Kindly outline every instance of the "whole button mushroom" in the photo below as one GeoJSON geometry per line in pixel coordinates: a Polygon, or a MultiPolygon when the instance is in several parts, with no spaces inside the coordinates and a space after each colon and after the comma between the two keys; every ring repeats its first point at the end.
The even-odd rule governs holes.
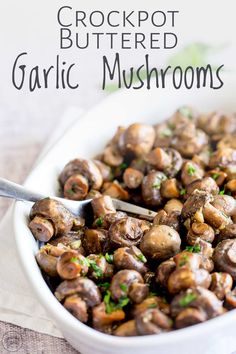
{"type": "Polygon", "coordinates": [[[141,240],[143,236],[143,231],[141,227],[141,224],[139,220],[131,217],[127,217],[125,218],[119,219],[112,223],[109,229],[109,237],[111,242],[116,248],[124,246],[134,246],[140,243],[141,240]]]}
{"type": "Polygon", "coordinates": [[[79,296],[75,294],[76,295],[68,296],[65,300],[63,306],[75,317],[82,322],[85,323],[88,321],[88,308],[85,301],[82,300],[79,296]]]}
{"type": "Polygon", "coordinates": [[[227,293],[226,293],[225,297],[224,306],[229,310],[235,309],[236,307],[236,288],[233,289],[233,290],[227,293]]]}
{"type": "Polygon", "coordinates": [[[215,293],[219,300],[223,300],[226,294],[231,291],[233,284],[233,280],[230,274],[221,272],[222,273],[220,273],[215,272],[211,274],[212,281],[211,282],[210,290],[215,293]]]}
{"type": "Polygon", "coordinates": [[[97,166],[102,176],[103,182],[106,182],[111,180],[112,178],[112,172],[111,167],[99,160],[94,160],[95,165],[97,166]]]}
{"type": "Polygon", "coordinates": [[[156,274],[156,280],[157,284],[161,285],[163,288],[167,288],[168,284],[168,280],[170,275],[176,268],[176,264],[173,259],[174,258],[172,258],[163,262],[157,267],[156,274]]]}
{"type": "Polygon", "coordinates": [[[93,307],[92,311],[93,327],[94,328],[102,332],[111,334],[113,330],[113,324],[120,321],[124,320],[125,316],[125,312],[121,309],[115,309],[112,311],[107,311],[106,306],[104,302],[102,302],[102,303],[94,307],[93,307]]]}
{"type": "Polygon", "coordinates": [[[128,337],[133,336],[137,336],[138,334],[136,329],[136,325],[135,320],[130,320],[118,326],[113,333],[114,335],[119,336],[123,336],[128,337]]]}
{"type": "Polygon", "coordinates": [[[171,330],[172,328],[173,322],[170,317],[169,317],[163,313],[158,309],[148,309],[137,316],[135,320],[136,324],[137,331],[140,335],[144,335],[159,334],[163,332],[167,332],[171,330]]]}
{"type": "Polygon", "coordinates": [[[114,265],[115,265],[117,269],[132,269],[137,271],[141,273],[141,274],[145,274],[148,270],[148,269],[145,264],[147,260],[140,250],[135,246],[130,246],[132,247],[122,247],[117,249],[114,253],[114,265]]]}
{"type": "Polygon", "coordinates": [[[135,304],[131,312],[132,317],[135,317],[148,309],[152,308],[156,308],[162,311],[164,314],[169,315],[170,313],[170,306],[166,299],[163,297],[157,296],[153,296],[151,295],[145,299],[140,303],[139,304],[135,304]]]}
{"type": "Polygon", "coordinates": [[[195,215],[198,211],[203,209],[207,202],[212,200],[212,196],[208,193],[204,191],[195,190],[187,199],[184,204],[182,209],[181,216],[185,219],[194,217],[195,215]]]}
{"type": "Polygon", "coordinates": [[[204,171],[201,166],[198,165],[198,164],[191,160],[187,160],[189,161],[185,161],[182,167],[181,174],[181,179],[184,185],[187,186],[191,183],[202,178],[204,174],[204,171]]]}
{"type": "Polygon", "coordinates": [[[211,203],[213,206],[214,207],[222,212],[228,216],[231,216],[236,214],[236,201],[232,196],[226,195],[216,195],[211,203]]]}
{"type": "MultiPolygon", "coordinates": [[[[36,257],[37,262],[42,270],[47,274],[52,277],[54,277],[58,276],[57,267],[57,258],[58,258],[55,254],[51,254],[50,249],[51,247],[47,245],[42,247],[41,247],[39,251],[37,252],[36,257]]],[[[64,252],[63,250],[62,253],[64,252]]]]}
{"type": "Polygon", "coordinates": [[[146,283],[145,285],[141,274],[134,270],[120,270],[113,276],[110,287],[111,295],[115,301],[119,301],[121,298],[128,297],[135,303],[139,303],[143,301],[147,297],[148,293],[148,287],[146,283]]]}
{"type": "MultiPolygon", "coordinates": [[[[207,320],[218,316],[224,313],[225,311],[222,305],[222,302],[218,299],[214,293],[207,289],[206,289],[199,286],[193,289],[189,289],[179,294],[174,297],[171,303],[171,315],[175,318],[180,315],[181,312],[188,308],[193,308],[197,309],[201,311],[205,314],[205,320],[207,320]]],[[[181,323],[184,323],[182,315],[181,323]]],[[[202,320],[204,318],[201,316],[202,320]]],[[[188,319],[188,323],[190,322],[188,319]]],[[[186,314],[189,315],[189,313],[186,314]]]]}
{"type": "Polygon", "coordinates": [[[99,169],[94,162],[90,160],[80,159],[74,159],[67,164],[64,168],[59,177],[60,183],[64,190],[64,196],[69,199],[78,200],[84,200],[90,188],[96,190],[100,189],[102,185],[103,181],[102,175],[99,169]]]}
{"type": "Polygon", "coordinates": [[[103,196],[100,196],[96,198],[93,199],[91,203],[93,211],[95,217],[102,217],[107,214],[114,213],[116,213],[116,209],[114,207],[111,197],[107,195],[103,196]]]}
{"type": "Polygon", "coordinates": [[[219,187],[218,187],[216,182],[213,178],[209,177],[204,177],[204,178],[196,180],[187,185],[187,189],[186,187],[187,193],[188,195],[192,194],[196,189],[199,190],[207,192],[215,195],[219,193],[219,187]]]}
{"type": "Polygon", "coordinates": [[[88,259],[90,267],[89,272],[90,279],[91,278],[95,280],[104,280],[112,277],[114,269],[114,266],[106,261],[106,258],[103,256],[101,255],[91,254],[87,257],[87,261],[88,259]]]}
{"type": "Polygon", "coordinates": [[[181,239],[177,231],[170,227],[165,225],[154,225],[150,230],[145,233],[141,241],[140,246],[141,251],[143,252],[145,256],[154,260],[165,260],[175,255],[180,251],[181,239]]]}
{"type": "Polygon", "coordinates": [[[154,143],[155,137],[155,132],[154,128],[150,125],[138,123],[134,123],[127,128],[120,137],[118,142],[119,148],[123,156],[128,156],[130,155],[136,157],[142,156],[147,154],[151,150],[154,143]]]}
{"type": "Polygon", "coordinates": [[[217,235],[217,240],[218,242],[222,241],[226,239],[232,239],[236,238],[236,224],[234,223],[235,224],[230,224],[226,225],[222,230],[221,229],[219,235],[217,235]]]}
{"type": "Polygon", "coordinates": [[[190,245],[194,245],[195,243],[198,239],[199,238],[202,240],[212,243],[214,241],[215,235],[214,229],[212,227],[205,223],[194,222],[188,231],[187,238],[187,240],[190,245]]]}
{"type": "Polygon", "coordinates": [[[183,161],[181,156],[179,152],[177,150],[170,148],[161,148],[157,147],[148,154],[146,158],[147,162],[152,165],[155,169],[159,171],[163,171],[168,177],[174,177],[180,170],[182,166],[183,161]]]}
{"type": "Polygon", "coordinates": [[[175,327],[178,329],[194,325],[200,323],[204,322],[207,320],[207,316],[205,312],[204,312],[200,309],[193,308],[189,307],[190,308],[183,309],[177,316],[175,320],[175,327]]]}
{"type": "Polygon", "coordinates": [[[87,262],[85,257],[77,252],[70,250],[72,251],[67,251],[62,254],[58,259],[57,264],[57,271],[59,275],[62,279],[69,279],[67,280],[73,279],[79,276],[84,276],[87,274],[88,270],[88,262],[87,262]]]}
{"type": "Polygon", "coordinates": [[[48,198],[46,198],[36,202],[33,206],[30,213],[30,220],[29,227],[35,238],[41,241],[46,242],[50,240],[54,236],[58,236],[67,234],[72,228],[75,220],[75,216],[63,206],[63,204],[56,200],[48,198]]]}
{"type": "Polygon", "coordinates": [[[230,165],[235,165],[236,163],[236,149],[226,148],[222,149],[219,149],[213,153],[211,157],[210,156],[209,167],[212,168],[218,168],[216,167],[223,168],[223,169],[229,166],[230,165]]]}
{"type": "Polygon", "coordinates": [[[223,230],[227,224],[232,224],[232,221],[230,217],[226,215],[223,211],[213,206],[211,203],[207,202],[204,206],[203,208],[203,212],[204,220],[211,226],[216,229],[223,230]]]}
{"type": "Polygon", "coordinates": [[[72,280],[65,280],[56,288],[55,293],[56,298],[60,301],[62,301],[68,296],[75,295],[75,294],[79,296],[85,302],[88,307],[93,307],[101,303],[101,295],[99,290],[96,284],[91,280],[87,278],[84,278],[80,277],[72,280]]]}
{"type": "Polygon", "coordinates": [[[166,178],[166,177],[164,173],[155,171],[151,171],[143,178],[142,185],[142,196],[144,201],[146,205],[154,206],[158,206],[162,203],[162,199],[160,191],[162,180],[163,182],[166,178]]]}
{"type": "Polygon", "coordinates": [[[143,173],[140,171],[136,169],[130,167],[126,169],[123,175],[123,180],[126,186],[131,189],[135,189],[139,187],[141,184],[144,177],[143,173]]]}
{"type": "Polygon", "coordinates": [[[94,229],[86,229],[82,240],[83,244],[83,246],[88,254],[96,254],[105,253],[108,251],[109,247],[108,233],[107,230],[99,229],[100,230],[94,229]]]}
{"type": "Polygon", "coordinates": [[[225,272],[230,274],[233,278],[235,281],[236,279],[236,239],[226,239],[228,240],[224,240],[217,244],[213,254],[213,259],[215,266],[215,268],[219,271],[225,272]]]}

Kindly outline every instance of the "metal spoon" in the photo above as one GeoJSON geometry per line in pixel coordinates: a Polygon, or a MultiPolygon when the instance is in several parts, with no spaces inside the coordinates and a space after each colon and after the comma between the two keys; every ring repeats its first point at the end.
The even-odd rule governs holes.
{"type": "MultiPolygon", "coordinates": [[[[30,190],[20,185],[5,179],[0,178],[0,196],[10,198],[21,201],[35,202],[41,199],[49,197],[30,190]]],[[[156,212],[125,202],[121,201],[117,199],[112,199],[114,206],[116,210],[124,211],[133,214],[135,214],[140,217],[148,220],[152,220],[156,216],[156,212]]],[[[91,199],[80,201],[75,201],[57,197],[51,197],[61,202],[64,206],[74,214],[85,218],[89,211],[88,207],[91,205],[91,199]]]]}

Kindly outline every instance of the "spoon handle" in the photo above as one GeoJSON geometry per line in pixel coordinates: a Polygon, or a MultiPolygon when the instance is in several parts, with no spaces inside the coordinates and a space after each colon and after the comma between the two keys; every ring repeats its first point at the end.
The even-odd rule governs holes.
{"type": "Polygon", "coordinates": [[[45,198],[46,197],[42,195],[32,191],[28,190],[24,187],[13,182],[7,180],[3,178],[0,178],[0,196],[10,198],[17,199],[15,200],[28,201],[35,202],[41,199],[45,198]]]}

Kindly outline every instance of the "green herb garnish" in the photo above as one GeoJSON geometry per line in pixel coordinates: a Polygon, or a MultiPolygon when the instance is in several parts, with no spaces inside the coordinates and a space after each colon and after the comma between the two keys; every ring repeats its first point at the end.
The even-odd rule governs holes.
{"type": "Polygon", "coordinates": [[[122,308],[128,304],[130,300],[129,299],[128,297],[121,297],[117,306],[117,309],[122,308]]]}
{"type": "Polygon", "coordinates": [[[103,219],[104,218],[100,217],[95,221],[97,222],[95,222],[97,226],[101,227],[103,224],[103,219]]]}
{"type": "Polygon", "coordinates": [[[74,263],[78,263],[78,259],[76,257],[72,257],[70,260],[70,262],[74,263]]]}
{"type": "Polygon", "coordinates": [[[160,134],[162,137],[168,137],[172,136],[173,133],[172,133],[171,129],[167,128],[163,130],[162,130],[160,134]]]}
{"type": "Polygon", "coordinates": [[[218,173],[213,173],[211,177],[215,180],[221,175],[218,173]]]}
{"type": "Polygon", "coordinates": [[[111,264],[113,263],[113,255],[111,255],[107,253],[106,252],[105,257],[106,261],[111,264]]]}
{"type": "Polygon", "coordinates": [[[157,304],[155,303],[151,303],[153,304],[149,304],[148,307],[149,308],[156,308],[157,306],[157,304]]]}
{"type": "Polygon", "coordinates": [[[136,254],[137,259],[144,263],[148,262],[147,261],[146,257],[141,253],[137,255],[136,254]]]}
{"type": "Polygon", "coordinates": [[[186,246],[186,250],[190,252],[197,253],[199,253],[201,250],[201,248],[199,244],[198,245],[190,246],[186,246]]]}
{"type": "Polygon", "coordinates": [[[187,294],[182,298],[179,300],[179,305],[182,307],[187,307],[192,301],[196,300],[197,296],[197,295],[193,293],[189,293],[187,294]]]}
{"type": "Polygon", "coordinates": [[[193,176],[196,171],[196,169],[193,165],[189,165],[187,169],[187,172],[189,176],[193,176]]]}
{"type": "Polygon", "coordinates": [[[128,166],[127,163],[121,163],[119,166],[120,171],[121,170],[125,170],[128,166]]]}
{"type": "Polygon", "coordinates": [[[107,291],[109,289],[110,285],[110,283],[106,282],[102,283],[98,283],[97,285],[101,288],[102,288],[103,291],[107,291]]]}
{"type": "Polygon", "coordinates": [[[67,189],[66,192],[67,194],[71,195],[71,196],[75,194],[76,193],[72,190],[74,189],[67,189]]]}
{"type": "Polygon", "coordinates": [[[187,262],[189,258],[187,255],[182,255],[179,265],[180,267],[185,265],[187,262]]]}
{"type": "Polygon", "coordinates": [[[103,300],[105,304],[106,309],[106,313],[110,314],[111,313],[116,310],[121,309],[129,303],[129,298],[127,297],[122,297],[120,298],[118,303],[115,303],[111,298],[111,293],[108,289],[105,295],[103,300]]]}
{"type": "Polygon", "coordinates": [[[94,260],[87,260],[89,261],[89,265],[93,270],[94,271],[96,276],[99,277],[101,277],[103,274],[102,269],[98,266],[94,260]]]}
{"type": "Polygon", "coordinates": [[[192,112],[191,111],[188,107],[184,106],[180,108],[179,108],[178,112],[183,115],[187,117],[188,119],[192,120],[193,118],[192,112]]]}
{"type": "Polygon", "coordinates": [[[225,194],[225,190],[224,189],[220,191],[219,194],[220,195],[224,195],[225,194]]]}
{"type": "Polygon", "coordinates": [[[184,188],[183,187],[180,191],[180,195],[185,195],[186,193],[186,189],[184,188]]]}
{"type": "Polygon", "coordinates": [[[155,182],[152,186],[152,188],[160,189],[161,185],[161,181],[157,181],[159,182],[155,182]]]}
{"type": "Polygon", "coordinates": [[[119,285],[121,290],[125,292],[127,292],[128,288],[128,286],[126,284],[122,283],[119,285]]]}

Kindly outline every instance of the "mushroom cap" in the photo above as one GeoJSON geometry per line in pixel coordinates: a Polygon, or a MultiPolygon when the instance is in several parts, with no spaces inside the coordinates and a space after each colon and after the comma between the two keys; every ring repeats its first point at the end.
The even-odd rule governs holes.
{"type": "Polygon", "coordinates": [[[142,274],[147,273],[148,269],[145,264],[147,260],[145,258],[141,251],[135,246],[130,246],[132,247],[122,247],[115,250],[114,255],[114,263],[117,269],[132,269],[137,271],[141,273],[142,274]]]}
{"type": "Polygon", "coordinates": [[[114,207],[111,197],[107,195],[103,195],[105,196],[100,196],[96,198],[93,199],[91,203],[95,217],[102,217],[107,214],[112,213],[116,213],[116,209],[114,207]]]}
{"type": "Polygon", "coordinates": [[[190,308],[183,309],[177,316],[175,320],[175,327],[178,329],[204,322],[205,321],[207,320],[207,316],[206,316],[205,312],[200,309],[193,308],[189,307],[190,308]]]}
{"type": "Polygon", "coordinates": [[[78,251],[70,250],[72,251],[67,251],[65,252],[58,258],[57,263],[57,271],[59,275],[62,279],[66,279],[68,280],[73,279],[79,276],[84,276],[87,274],[88,270],[88,266],[86,262],[85,261],[85,257],[77,252],[78,251]]]}
{"type": "Polygon", "coordinates": [[[86,303],[88,307],[92,307],[101,303],[101,295],[99,290],[96,284],[91,280],[87,278],[83,278],[82,277],[71,280],[65,280],[56,288],[55,293],[56,298],[60,301],[62,301],[65,297],[76,294],[83,299],[86,303]]]}
{"type": "Polygon", "coordinates": [[[71,296],[66,297],[66,298],[63,305],[70,313],[80,321],[84,323],[86,323],[88,320],[87,306],[85,302],[76,294],[71,296]]]}
{"type": "Polygon", "coordinates": [[[129,291],[132,290],[131,286],[135,283],[143,284],[144,282],[142,277],[140,273],[134,270],[130,270],[124,269],[126,270],[121,270],[116,273],[113,277],[111,282],[110,289],[112,297],[115,301],[117,301],[122,297],[129,295],[129,291]]]}
{"type": "Polygon", "coordinates": [[[236,239],[227,239],[218,243],[214,251],[213,255],[213,259],[215,266],[215,268],[219,271],[225,272],[230,274],[233,278],[235,281],[236,279],[236,239]]]}
{"type": "Polygon", "coordinates": [[[126,336],[124,337],[137,336],[138,334],[136,329],[136,325],[135,320],[130,320],[124,323],[123,323],[117,327],[113,333],[114,335],[119,336],[126,336]]]}
{"type": "Polygon", "coordinates": [[[106,306],[104,302],[102,302],[102,303],[94,307],[93,306],[92,312],[93,324],[93,328],[106,333],[111,333],[112,331],[112,326],[114,322],[118,322],[124,320],[125,316],[125,312],[121,309],[119,309],[115,310],[110,313],[106,313],[106,306]]]}
{"type": "Polygon", "coordinates": [[[115,247],[130,246],[139,244],[141,239],[143,235],[143,231],[139,220],[132,217],[124,217],[126,218],[119,219],[112,223],[109,229],[109,237],[111,242],[115,247]]]}
{"type": "Polygon", "coordinates": [[[32,219],[36,216],[40,216],[52,222],[55,232],[56,235],[62,235],[68,233],[71,229],[72,228],[75,217],[72,215],[70,211],[65,208],[63,204],[56,200],[48,198],[46,198],[36,202],[33,206],[30,213],[30,218],[32,219]]]}
{"type": "Polygon", "coordinates": [[[233,280],[230,274],[222,272],[219,273],[215,272],[211,274],[212,281],[211,282],[210,290],[215,293],[219,300],[223,300],[226,294],[231,291],[233,284],[233,280]]]}
{"type": "Polygon", "coordinates": [[[136,317],[135,322],[136,320],[136,324],[137,332],[141,335],[145,335],[158,334],[162,332],[166,332],[171,330],[172,326],[172,320],[158,309],[154,308],[155,309],[149,309],[143,312],[136,317]]]}
{"type": "Polygon", "coordinates": [[[164,173],[156,171],[151,171],[143,178],[142,185],[142,196],[145,203],[146,204],[152,206],[158,206],[162,203],[162,199],[160,191],[161,186],[161,182],[166,179],[166,177],[164,173]]]}
{"type": "Polygon", "coordinates": [[[189,184],[187,186],[187,194],[189,195],[193,193],[196,189],[199,190],[214,194],[218,194],[219,192],[219,187],[218,187],[216,182],[213,178],[209,177],[203,177],[205,178],[195,180],[189,184]]]}
{"type": "Polygon", "coordinates": [[[231,216],[236,214],[236,201],[232,196],[226,195],[216,195],[211,203],[215,208],[221,211],[228,216],[231,216]]]}
{"type": "Polygon", "coordinates": [[[203,208],[204,206],[207,202],[212,200],[212,198],[210,194],[204,191],[195,190],[187,199],[184,204],[182,210],[181,214],[184,219],[190,218],[190,217],[194,216],[196,212],[203,208]]]}
{"type": "Polygon", "coordinates": [[[144,255],[152,259],[159,260],[165,260],[173,256],[178,253],[180,249],[181,241],[180,237],[177,231],[170,227],[166,225],[154,225],[150,230],[145,233],[142,239],[140,244],[140,248],[144,255]]]}
{"type": "Polygon", "coordinates": [[[155,132],[154,128],[150,125],[138,123],[134,123],[127,128],[120,137],[118,142],[119,148],[123,156],[130,155],[138,157],[145,155],[150,151],[154,143],[155,137],[155,132]]]}
{"type": "Polygon", "coordinates": [[[187,267],[183,266],[183,267],[177,269],[173,272],[170,275],[168,281],[168,291],[172,294],[176,294],[183,290],[190,288],[194,288],[198,286],[205,287],[203,288],[207,288],[210,286],[211,280],[210,274],[204,269],[191,269],[187,267]]]}
{"type": "Polygon", "coordinates": [[[176,266],[176,265],[173,259],[172,258],[160,263],[156,270],[156,281],[158,285],[159,283],[162,287],[167,288],[168,284],[168,280],[171,273],[175,270],[176,266]]]}
{"type": "Polygon", "coordinates": [[[66,164],[59,177],[60,184],[64,186],[66,182],[71,176],[76,174],[80,174],[88,180],[90,187],[96,190],[101,188],[103,181],[102,175],[99,169],[94,162],[90,160],[82,159],[78,158],[73,160],[66,164]]]}

